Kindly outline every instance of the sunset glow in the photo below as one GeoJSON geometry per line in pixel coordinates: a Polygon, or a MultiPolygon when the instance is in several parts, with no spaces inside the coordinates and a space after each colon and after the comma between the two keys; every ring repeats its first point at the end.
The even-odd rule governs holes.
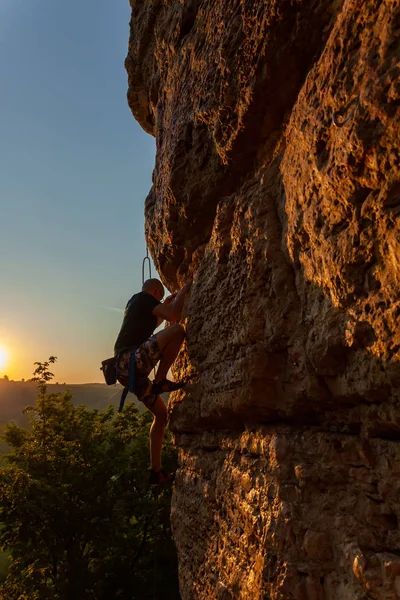
{"type": "Polygon", "coordinates": [[[0,347],[0,370],[4,368],[6,366],[7,362],[7,354],[6,350],[2,347],[0,347]]]}
{"type": "Polygon", "coordinates": [[[2,54],[0,65],[1,97],[1,139],[2,147],[0,189],[2,215],[0,221],[0,282],[0,382],[4,393],[4,376],[15,382],[32,378],[36,362],[45,362],[52,354],[59,358],[53,369],[54,380],[70,384],[104,382],[100,365],[104,357],[111,356],[122,321],[122,312],[130,297],[142,288],[142,263],[146,250],[143,220],[143,203],[151,187],[156,148],[155,140],[134,121],[126,100],[126,73],[124,66],[127,50],[131,9],[129,2],[103,2],[100,9],[94,2],[27,2],[23,0],[0,0],[0,35],[2,54]],[[119,243],[109,244],[110,221],[109,208],[110,196],[124,199],[119,221],[112,221],[118,231],[119,243]],[[113,285],[108,285],[101,264],[104,254],[112,266],[113,285]],[[120,260],[126,239],[130,240],[128,253],[120,260]],[[27,88],[32,102],[24,102],[27,88]],[[93,28],[93,7],[98,7],[93,28]],[[18,177],[22,164],[24,176],[18,177]],[[25,70],[29,55],[29,73],[25,70]],[[48,50],[57,47],[57,54],[48,50]]]}

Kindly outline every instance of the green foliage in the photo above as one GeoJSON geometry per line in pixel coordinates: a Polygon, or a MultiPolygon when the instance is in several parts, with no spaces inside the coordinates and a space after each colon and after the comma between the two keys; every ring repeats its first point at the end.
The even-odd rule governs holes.
{"type": "Polygon", "coordinates": [[[7,572],[9,568],[10,562],[10,558],[7,552],[3,552],[1,553],[0,554],[0,584],[6,578],[7,572]]]}
{"type": "MultiPolygon", "coordinates": [[[[50,378],[47,363],[39,363],[35,375],[39,391],[36,406],[27,408],[31,427],[24,429],[10,422],[5,428],[4,439],[12,450],[6,457],[7,465],[0,470],[1,501],[0,516],[0,548],[11,555],[12,561],[7,576],[0,589],[4,600],[88,599],[97,600],[163,598],[178,599],[175,550],[170,535],[169,515],[171,489],[163,489],[156,498],[148,485],[148,448],[149,428],[152,418],[149,412],[140,414],[133,404],[128,404],[122,414],[115,414],[113,407],[100,411],[74,405],[70,393],[48,394],[46,384],[50,378]]],[[[175,451],[167,440],[164,456],[165,467],[174,469],[176,461],[175,451]]]]}

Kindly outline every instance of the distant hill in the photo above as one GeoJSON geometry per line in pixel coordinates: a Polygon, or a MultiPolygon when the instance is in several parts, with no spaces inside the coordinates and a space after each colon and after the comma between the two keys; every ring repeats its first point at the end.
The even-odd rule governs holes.
{"type": "MultiPolygon", "coordinates": [[[[35,405],[37,393],[37,384],[24,381],[15,381],[0,377],[0,436],[3,425],[11,421],[22,427],[26,427],[28,423],[28,416],[22,413],[25,407],[35,405]]],[[[84,405],[88,408],[102,410],[111,405],[118,409],[123,388],[120,384],[109,386],[99,383],[77,384],[56,384],[47,384],[48,393],[58,393],[70,390],[75,405],[84,405]]],[[[139,402],[133,394],[129,394],[126,401],[135,403],[140,412],[145,410],[143,403],[139,402]]],[[[0,454],[7,451],[7,447],[0,438],[0,454]]],[[[164,401],[168,402],[169,394],[162,394],[164,401]]]]}
{"type": "MultiPolygon", "coordinates": [[[[37,385],[31,382],[11,381],[0,379],[0,425],[12,420],[19,424],[26,423],[26,416],[21,414],[22,410],[27,406],[35,404],[37,393],[37,385]]],[[[48,384],[48,393],[58,393],[63,392],[67,389],[71,391],[75,405],[86,405],[89,409],[103,409],[111,405],[118,408],[123,387],[119,383],[115,386],[109,386],[99,383],[90,383],[86,384],[48,384]]],[[[138,407],[142,410],[143,404],[136,401],[135,396],[129,395],[127,401],[135,401],[138,407]]]]}
{"type": "MultiPolygon", "coordinates": [[[[24,407],[35,405],[37,393],[37,385],[31,382],[15,381],[0,378],[0,427],[12,420],[17,424],[21,426],[26,426],[28,422],[27,415],[22,414],[24,407]]],[[[63,392],[67,389],[71,391],[74,403],[77,405],[84,405],[91,409],[97,409],[101,410],[111,405],[118,408],[123,387],[119,384],[115,386],[108,386],[104,384],[97,383],[89,384],[48,384],[48,393],[55,393],[63,392]]],[[[136,396],[129,394],[126,402],[134,401],[140,411],[144,411],[144,405],[136,400],[136,396]]],[[[0,452],[4,452],[5,447],[0,439],[0,452]]]]}

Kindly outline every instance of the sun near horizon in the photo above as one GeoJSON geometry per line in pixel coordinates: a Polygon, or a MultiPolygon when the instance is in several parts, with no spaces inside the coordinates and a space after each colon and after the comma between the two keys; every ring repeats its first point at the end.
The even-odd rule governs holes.
{"type": "Polygon", "coordinates": [[[8,361],[8,353],[6,349],[2,346],[0,346],[0,372],[4,370],[6,368],[8,361]]]}
{"type": "MultiPolygon", "coordinates": [[[[35,361],[43,362],[49,359],[49,353],[41,352],[35,353],[35,357],[30,349],[21,348],[16,346],[9,346],[0,342],[0,380],[6,376],[10,381],[27,381],[32,377],[35,369],[35,361]]],[[[75,364],[74,360],[65,355],[60,358],[52,365],[50,370],[54,373],[54,377],[51,383],[62,382],[69,384],[103,383],[104,381],[100,371],[97,367],[97,362],[94,357],[89,361],[90,367],[88,370],[87,363],[83,361],[81,366],[75,364]]]]}

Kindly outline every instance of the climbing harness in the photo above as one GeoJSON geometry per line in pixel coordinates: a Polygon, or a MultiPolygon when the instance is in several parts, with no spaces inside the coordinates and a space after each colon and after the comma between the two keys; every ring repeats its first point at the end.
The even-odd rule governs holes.
{"type": "Polygon", "coordinates": [[[142,265],[142,285],[143,285],[145,281],[145,277],[144,273],[145,271],[145,267],[146,261],[148,262],[149,278],[150,280],[151,278],[151,264],[148,251],[148,248],[146,248],[146,256],[143,260],[142,265]]]}
{"type": "Polygon", "coordinates": [[[340,128],[344,126],[354,115],[356,111],[359,106],[359,96],[350,101],[345,107],[338,111],[332,114],[332,122],[336,127],[340,128]],[[346,114],[351,106],[353,106],[353,108],[347,116],[346,118],[343,118],[346,114]]]}
{"type": "MultiPolygon", "coordinates": [[[[136,348],[131,351],[130,357],[129,378],[129,386],[124,387],[121,395],[120,404],[118,411],[119,413],[122,412],[124,405],[128,392],[134,393],[134,380],[135,360],[135,356],[136,348]]],[[[117,363],[117,370],[118,368],[118,361],[117,363]]],[[[118,371],[117,374],[118,377],[118,371]]]]}
{"type": "MultiPolygon", "coordinates": [[[[100,368],[103,372],[104,377],[107,385],[113,385],[117,383],[118,379],[118,362],[119,356],[114,356],[102,362],[102,366],[100,368]]],[[[131,352],[130,358],[129,377],[129,385],[125,387],[122,392],[119,409],[118,412],[122,412],[126,397],[129,392],[134,393],[134,372],[135,362],[134,358],[136,350],[134,347],[131,352]]]]}

